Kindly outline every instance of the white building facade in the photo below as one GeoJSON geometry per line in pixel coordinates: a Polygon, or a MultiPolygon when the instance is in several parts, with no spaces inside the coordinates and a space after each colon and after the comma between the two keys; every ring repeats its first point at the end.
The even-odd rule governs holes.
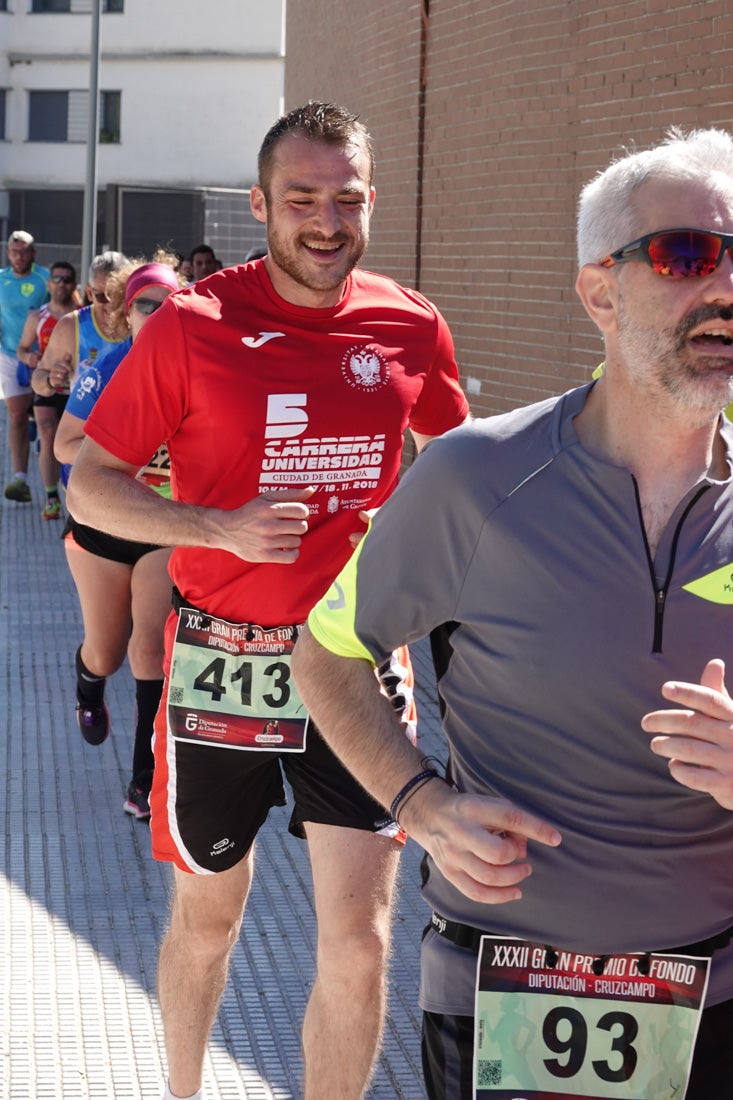
{"type": "MultiPolygon", "coordinates": [[[[250,218],[246,191],[256,179],[256,155],[264,133],[283,110],[285,0],[101,0],[100,133],[97,162],[98,222],[95,250],[110,246],[134,254],[150,254],[157,245],[169,245],[186,255],[197,243],[209,242],[225,265],[242,260],[242,250],[262,239],[262,228],[250,218]]],[[[0,0],[0,236],[17,227],[31,231],[39,242],[39,259],[79,257],[85,174],[92,21],[92,0],[0,0]]]]}

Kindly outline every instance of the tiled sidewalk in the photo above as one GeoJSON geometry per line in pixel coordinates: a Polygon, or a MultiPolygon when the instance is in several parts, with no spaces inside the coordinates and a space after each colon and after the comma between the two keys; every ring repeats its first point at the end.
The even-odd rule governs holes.
{"type": "MultiPolygon", "coordinates": [[[[20,505],[0,499],[0,699],[6,716],[0,806],[5,835],[0,893],[0,1094],[3,1100],[113,1100],[160,1100],[165,1064],[155,990],[157,951],[166,918],[169,871],[150,857],[148,828],[121,812],[130,759],[134,700],[133,682],[126,665],[107,685],[113,728],[111,739],[99,749],[84,744],[74,722],[73,654],[81,636],[81,616],[59,537],[61,523],[41,520],[42,490],[32,456],[33,504],[20,505]]],[[[300,1025],[314,970],[314,921],[306,846],[287,835],[288,809],[275,809],[261,833],[256,874],[242,936],[233,956],[231,976],[210,1047],[205,1078],[208,1100],[285,1100],[301,1096],[300,1025]]],[[[419,1068],[418,945],[426,913],[417,893],[419,850],[410,842],[403,858],[399,907],[396,915],[388,1027],[379,1068],[369,1095],[372,1100],[420,1100],[424,1095],[419,1068]]],[[[427,753],[441,754],[435,704],[421,692],[421,739],[427,753]]],[[[429,664],[423,647],[414,654],[418,679],[429,684],[429,664]]],[[[0,449],[8,481],[5,418],[1,416],[0,449]]]]}

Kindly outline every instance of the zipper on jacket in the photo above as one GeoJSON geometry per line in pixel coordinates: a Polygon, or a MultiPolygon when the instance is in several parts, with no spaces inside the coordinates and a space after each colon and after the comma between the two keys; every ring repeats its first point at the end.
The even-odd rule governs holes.
{"type": "Polygon", "coordinates": [[[676,526],[673,536],[667,573],[662,587],[658,587],[654,565],[646,533],[637,480],[632,476],[639,517],[650,575],[655,597],[655,604],[652,653],[661,653],[663,636],[664,616],[667,595],[674,569],[677,548],[683,525],[690,511],[710,485],[704,485],[699,489],[687,504],[676,526]]]}

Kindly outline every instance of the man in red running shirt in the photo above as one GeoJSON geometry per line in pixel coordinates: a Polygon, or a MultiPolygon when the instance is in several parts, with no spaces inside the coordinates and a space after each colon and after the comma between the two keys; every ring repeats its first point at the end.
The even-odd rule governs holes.
{"type": "MultiPolygon", "coordinates": [[[[166,1097],[200,1097],[205,1047],[226,980],[228,956],[237,937],[251,879],[254,839],[270,808],[284,803],[283,771],[294,793],[291,832],[308,839],[319,931],[318,970],[304,1025],[305,1100],[359,1100],[368,1084],[383,1025],[391,901],[401,841],[399,828],[339,764],[307,717],[290,680],[289,655],[300,625],[351,554],[366,511],[380,506],[396,485],[407,426],[418,445],[464,421],[468,414],[447,325],[422,295],[356,267],[366,247],[374,196],[370,137],[360,120],[335,105],[311,103],[282,117],[266,135],[259,157],[259,183],[250,194],[253,213],[267,227],[268,256],[212,275],[171,297],[150,320],[95,407],[69,485],[69,506],[80,520],[124,537],[173,545],[174,608],[166,629],[166,689],[156,723],[152,823],[153,854],[176,865],[170,927],[160,952],[159,989],[169,1067],[166,1097]],[[164,501],[135,478],[162,439],[168,440],[174,500],[164,501]]],[[[410,710],[410,679],[404,654],[396,654],[385,675],[410,710]]]]}

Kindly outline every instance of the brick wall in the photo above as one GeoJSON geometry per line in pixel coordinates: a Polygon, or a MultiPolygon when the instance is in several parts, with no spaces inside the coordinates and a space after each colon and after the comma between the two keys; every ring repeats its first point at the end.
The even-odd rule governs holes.
{"type": "Polygon", "coordinates": [[[372,132],[375,147],[377,200],[372,226],[373,243],[366,266],[387,273],[407,285],[416,285],[417,168],[421,25],[419,0],[393,0],[379,5],[379,16],[374,16],[374,6],[355,0],[299,0],[288,5],[286,56],[286,109],[311,99],[334,100],[357,112],[372,132]]]}
{"type": "Polygon", "coordinates": [[[377,202],[367,265],[421,289],[442,309],[452,328],[463,376],[476,414],[500,411],[561,391],[587,378],[600,356],[601,342],[575,298],[574,220],[578,189],[626,145],[654,143],[669,125],[733,127],[733,98],[730,75],[733,58],[733,4],[722,0],[429,0],[425,86],[421,102],[421,46],[424,23],[421,0],[366,4],[361,0],[300,0],[287,6],[286,108],[310,98],[335,99],[359,113],[372,130],[377,154],[377,202]],[[422,190],[418,185],[423,150],[422,190]]]}

